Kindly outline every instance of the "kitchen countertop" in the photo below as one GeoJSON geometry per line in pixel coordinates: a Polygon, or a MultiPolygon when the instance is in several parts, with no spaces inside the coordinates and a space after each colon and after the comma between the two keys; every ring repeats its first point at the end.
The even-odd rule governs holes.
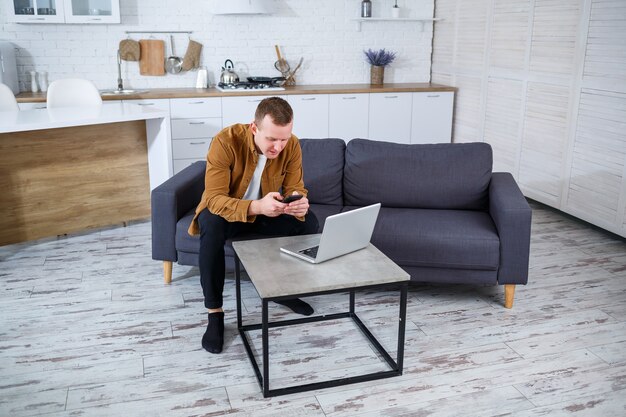
{"type": "Polygon", "coordinates": [[[122,122],[163,118],[168,118],[167,113],[160,110],[143,107],[132,103],[104,103],[100,106],[86,107],[70,107],[54,109],[40,109],[6,112],[0,112],[0,133],[7,133],[66,127],[122,122]]]}
{"type": "MultiPolygon", "coordinates": [[[[379,86],[373,86],[369,84],[335,84],[313,85],[302,85],[286,87],[284,91],[245,90],[234,92],[223,92],[213,88],[202,89],[190,88],[170,88],[148,89],[143,93],[118,95],[111,94],[102,96],[103,100],[155,99],[214,97],[268,95],[334,94],[376,93],[407,92],[456,91],[458,88],[432,83],[392,83],[379,86]]],[[[40,93],[22,92],[16,96],[18,102],[46,102],[46,93],[40,93]]]]}

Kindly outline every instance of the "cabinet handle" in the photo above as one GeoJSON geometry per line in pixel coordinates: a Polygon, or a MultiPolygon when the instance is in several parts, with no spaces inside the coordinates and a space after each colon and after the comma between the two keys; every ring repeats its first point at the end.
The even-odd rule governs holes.
{"type": "Polygon", "coordinates": [[[248,102],[258,102],[262,101],[262,99],[259,99],[255,100],[248,100],[248,102]]]}
{"type": "Polygon", "coordinates": [[[154,103],[137,103],[138,105],[143,106],[151,106],[156,104],[154,103]]]}
{"type": "Polygon", "coordinates": [[[383,98],[390,99],[394,99],[399,97],[396,95],[394,96],[386,96],[383,98]]]}
{"type": "Polygon", "coordinates": [[[205,122],[187,122],[191,125],[201,125],[205,124],[205,122]]]}
{"type": "Polygon", "coordinates": [[[194,102],[190,102],[187,104],[202,104],[205,102],[203,101],[198,101],[194,102]]]}
{"type": "Polygon", "coordinates": [[[33,108],[35,109],[45,109],[48,107],[45,105],[41,106],[37,106],[33,108]]]}
{"type": "Polygon", "coordinates": [[[101,18],[91,18],[87,20],[94,21],[100,21],[103,19],[101,18]]]}
{"type": "Polygon", "coordinates": [[[427,95],[428,98],[437,98],[441,96],[438,94],[434,95],[427,95]]]}
{"type": "Polygon", "coordinates": [[[42,17],[43,18],[30,18],[27,20],[37,20],[42,21],[46,19],[42,17]]]}
{"type": "Polygon", "coordinates": [[[351,96],[349,97],[342,97],[343,100],[353,100],[357,98],[355,96],[351,96]]]}
{"type": "Polygon", "coordinates": [[[317,99],[314,97],[310,98],[302,98],[302,101],[313,101],[317,99]]]}
{"type": "Polygon", "coordinates": [[[207,143],[203,141],[204,142],[191,142],[188,144],[193,145],[202,145],[207,143]]]}

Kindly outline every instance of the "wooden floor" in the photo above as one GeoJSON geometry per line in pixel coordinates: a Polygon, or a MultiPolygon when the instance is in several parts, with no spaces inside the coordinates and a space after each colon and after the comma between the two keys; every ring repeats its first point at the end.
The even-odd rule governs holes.
{"type": "MultiPolygon", "coordinates": [[[[225,290],[226,326],[225,351],[219,355],[207,354],[199,345],[206,323],[197,268],[174,266],[174,281],[169,287],[162,283],[162,263],[151,260],[149,222],[61,238],[0,247],[0,416],[286,416],[603,416],[626,416],[626,242],[539,205],[533,205],[534,212],[529,286],[517,288],[514,309],[504,310],[502,287],[414,285],[409,294],[404,376],[295,395],[264,399],[235,328],[233,277],[228,277],[225,290]]],[[[271,331],[271,375],[277,387],[385,369],[382,363],[349,321],[325,322],[271,331]]],[[[393,351],[397,325],[397,296],[393,293],[365,293],[357,295],[358,310],[386,347],[393,351]]],[[[309,298],[316,311],[335,312],[347,308],[347,295],[309,298]]],[[[245,312],[251,320],[260,320],[260,303],[249,282],[244,283],[245,312]]],[[[295,316],[276,304],[269,310],[273,318],[295,316]]]]}

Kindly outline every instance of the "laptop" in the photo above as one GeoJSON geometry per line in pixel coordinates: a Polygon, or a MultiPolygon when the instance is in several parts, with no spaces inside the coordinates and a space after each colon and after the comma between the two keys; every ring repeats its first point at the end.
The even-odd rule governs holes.
{"type": "Polygon", "coordinates": [[[309,262],[317,264],[364,248],[369,244],[377,219],[381,204],[377,203],[372,205],[330,216],[326,219],[321,236],[315,236],[310,239],[300,243],[281,247],[280,251],[309,262]]]}

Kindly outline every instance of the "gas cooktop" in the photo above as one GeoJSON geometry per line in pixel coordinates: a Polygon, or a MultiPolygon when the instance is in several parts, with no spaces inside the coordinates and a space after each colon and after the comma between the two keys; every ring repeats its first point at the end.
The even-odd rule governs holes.
{"type": "Polygon", "coordinates": [[[229,84],[219,83],[216,87],[219,91],[226,92],[233,92],[249,90],[260,91],[284,91],[286,88],[273,85],[269,83],[247,82],[240,82],[233,84],[229,84]]]}

